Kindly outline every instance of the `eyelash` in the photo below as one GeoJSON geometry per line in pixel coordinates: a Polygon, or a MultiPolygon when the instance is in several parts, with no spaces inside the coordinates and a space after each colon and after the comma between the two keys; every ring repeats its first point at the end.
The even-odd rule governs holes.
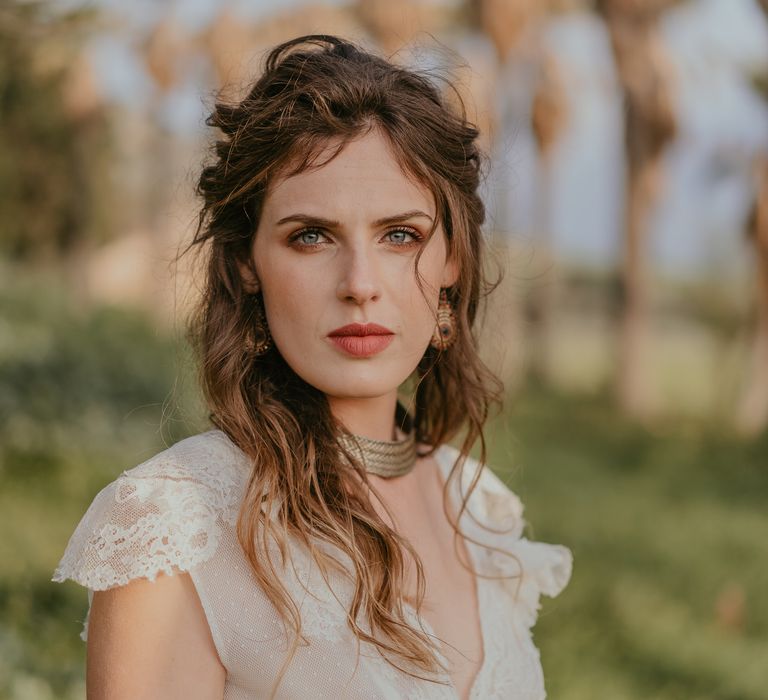
{"type": "MultiPolygon", "coordinates": [[[[395,233],[404,233],[410,235],[414,240],[397,244],[393,244],[397,247],[406,248],[417,245],[423,240],[423,236],[414,229],[407,227],[399,227],[394,229],[387,231],[385,235],[389,235],[395,233]]],[[[312,227],[308,227],[295,232],[289,239],[289,243],[293,245],[297,244],[299,248],[310,249],[319,247],[321,243],[297,243],[302,235],[309,233],[317,233],[325,236],[322,230],[312,227]]]]}

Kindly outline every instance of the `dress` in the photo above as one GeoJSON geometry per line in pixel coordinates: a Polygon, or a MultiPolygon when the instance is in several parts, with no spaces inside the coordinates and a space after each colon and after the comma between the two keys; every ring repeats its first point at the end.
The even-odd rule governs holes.
{"type": "MultiPolygon", "coordinates": [[[[155,578],[160,571],[170,574],[174,566],[190,574],[202,604],[220,660],[226,669],[224,700],[253,700],[268,697],[287,648],[285,633],[273,607],[253,577],[234,530],[250,467],[249,458],[220,430],[210,430],[185,439],[122,474],[98,493],[74,532],[52,580],[60,583],[69,578],[88,588],[89,606],[94,591],[125,584],[136,577],[155,578]]],[[[468,541],[467,548],[478,572],[516,574],[514,581],[477,577],[477,591],[485,659],[471,687],[471,700],[542,700],[545,696],[542,667],[530,633],[537,616],[540,594],[555,596],[566,586],[571,574],[572,555],[566,547],[530,541],[522,536],[523,522],[521,501],[486,466],[469,502],[474,518],[506,533],[489,533],[465,513],[460,524],[467,535],[515,554],[513,558],[468,541]]],[[[347,625],[343,606],[351,601],[351,584],[338,574],[326,584],[304,549],[294,542],[291,549],[293,567],[284,579],[301,610],[303,631],[310,644],[300,646],[279,687],[278,698],[285,700],[340,698],[375,700],[457,700],[458,694],[447,673],[438,678],[442,683],[414,678],[384,662],[374,645],[359,643],[347,625]]],[[[445,481],[459,451],[443,444],[433,454],[445,481]]],[[[430,625],[406,605],[412,623],[431,633],[430,625]]],[[[468,484],[478,463],[468,457],[462,477],[468,484]]],[[[453,504],[457,503],[459,485],[454,481],[453,504]]],[[[80,637],[87,640],[87,616],[80,637]]]]}

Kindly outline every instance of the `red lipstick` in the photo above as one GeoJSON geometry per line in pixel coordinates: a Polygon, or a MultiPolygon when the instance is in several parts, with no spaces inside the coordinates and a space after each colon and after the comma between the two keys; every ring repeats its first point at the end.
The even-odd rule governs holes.
{"type": "Polygon", "coordinates": [[[353,323],[336,329],[328,334],[331,341],[348,354],[359,357],[371,356],[385,349],[394,339],[394,334],[390,329],[374,323],[361,324],[353,323]]]}

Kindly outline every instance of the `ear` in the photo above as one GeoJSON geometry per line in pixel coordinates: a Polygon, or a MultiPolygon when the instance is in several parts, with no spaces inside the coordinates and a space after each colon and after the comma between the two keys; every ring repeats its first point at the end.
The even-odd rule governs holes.
{"type": "Polygon", "coordinates": [[[236,261],[243,285],[244,289],[250,294],[256,294],[260,289],[260,284],[254,268],[252,260],[246,261],[238,260],[236,261]]]}

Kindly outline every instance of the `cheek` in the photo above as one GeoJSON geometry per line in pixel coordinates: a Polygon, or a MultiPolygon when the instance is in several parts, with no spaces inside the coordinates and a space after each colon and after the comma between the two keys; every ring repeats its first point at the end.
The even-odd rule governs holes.
{"type": "Polygon", "coordinates": [[[323,292],[318,285],[317,280],[312,281],[294,273],[289,275],[279,275],[280,270],[276,269],[274,278],[265,283],[265,302],[268,310],[267,315],[270,327],[275,329],[276,333],[282,335],[282,331],[290,331],[295,334],[295,329],[298,325],[306,332],[314,328],[317,323],[322,304],[323,292]]]}
{"type": "Polygon", "coordinates": [[[291,264],[281,255],[263,254],[256,258],[259,262],[257,268],[265,303],[268,324],[276,340],[298,325],[307,328],[308,319],[317,319],[317,306],[324,293],[317,275],[307,274],[301,265],[291,264]]]}
{"type": "Polygon", "coordinates": [[[416,278],[412,273],[409,283],[401,286],[397,293],[402,295],[400,306],[403,316],[403,321],[408,327],[409,333],[420,343],[431,336],[434,328],[439,299],[440,283],[440,275],[435,265],[435,270],[426,270],[424,264],[420,266],[422,280],[420,288],[416,278]]]}
{"type": "Polygon", "coordinates": [[[267,323],[275,346],[284,359],[296,374],[312,385],[318,386],[318,377],[322,375],[323,366],[322,339],[321,335],[323,295],[316,285],[303,284],[305,281],[294,276],[283,280],[275,279],[271,286],[265,285],[267,292],[265,299],[267,311],[267,323]]]}
{"type": "Polygon", "coordinates": [[[436,310],[438,297],[438,292],[431,289],[427,284],[423,284],[421,290],[415,281],[411,286],[413,288],[409,291],[407,300],[404,300],[402,307],[405,314],[411,319],[422,323],[422,324],[433,318],[436,310]]]}

